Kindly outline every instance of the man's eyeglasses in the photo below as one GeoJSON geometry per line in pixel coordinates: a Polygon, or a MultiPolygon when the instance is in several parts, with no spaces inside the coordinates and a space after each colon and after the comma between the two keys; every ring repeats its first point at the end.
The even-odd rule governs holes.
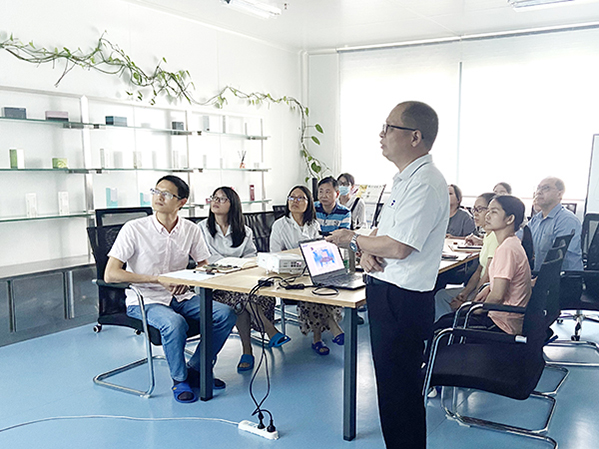
{"type": "Polygon", "coordinates": [[[182,198],[178,196],[171,193],[167,191],[162,191],[155,189],[151,188],[153,189],[150,189],[150,193],[155,196],[161,195],[165,200],[171,200],[174,198],[180,199],[182,198]]]}
{"type": "MultiPolygon", "coordinates": [[[[385,136],[389,128],[399,129],[400,130],[417,131],[418,129],[404,127],[393,125],[389,125],[391,124],[384,123],[382,129],[382,134],[385,136]]],[[[422,133],[421,132],[422,138],[424,138],[422,133]]]]}
{"type": "Polygon", "coordinates": [[[229,198],[225,197],[211,196],[209,199],[211,203],[225,203],[229,201],[229,198]]]}
{"type": "Polygon", "coordinates": [[[542,193],[546,193],[554,188],[554,187],[548,185],[544,185],[542,186],[538,186],[535,192],[535,193],[537,192],[542,193]]]}
{"type": "Polygon", "coordinates": [[[473,212],[477,213],[481,213],[488,210],[488,207],[480,206],[474,206],[472,209],[473,212]]]}
{"type": "Polygon", "coordinates": [[[287,198],[289,202],[295,202],[300,203],[298,202],[303,202],[307,201],[307,198],[303,197],[296,197],[290,196],[287,198]]]}

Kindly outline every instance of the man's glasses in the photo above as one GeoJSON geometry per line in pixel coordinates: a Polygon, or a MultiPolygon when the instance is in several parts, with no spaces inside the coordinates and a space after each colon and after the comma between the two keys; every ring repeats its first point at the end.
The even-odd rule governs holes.
{"type": "Polygon", "coordinates": [[[225,203],[229,201],[230,200],[226,197],[211,196],[209,199],[211,203],[225,203]]]}
{"type": "Polygon", "coordinates": [[[553,189],[554,187],[548,185],[544,185],[542,186],[538,186],[535,192],[536,193],[546,193],[553,189]]]}
{"type": "Polygon", "coordinates": [[[161,196],[166,200],[171,200],[174,198],[180,199],[182,198],[178,196],[171,193],[167,191],[162,191],[152,188],[151,190],[150,188],[150,193],[155,196],[161,196]]]}
{"type": "MultiPolygon", "coordinates": [[[[385,136],[389,128],[399,129],[400,130],[417,131],[417,129],[404,127],[393,125],[392,125],[385,123],[382,128],[382,134],[385,136]]],[[[424,137],[421,131],[421,135],[423,139],[424,137]]]]}
{"type": "Polygon", "coordinates": [[[481,213],[487,211],[488,208],[483,206],[474,206],[472,209],[473,212],[477,213],[481,213]]]}
{"type": "Polygon", "coordinates": [[[287,198],[289,202],[295,202],[300,203],[298,202],[303,202],[307,201],[307,198],[305,197],[296,197],[290,196],[287,198]]]}

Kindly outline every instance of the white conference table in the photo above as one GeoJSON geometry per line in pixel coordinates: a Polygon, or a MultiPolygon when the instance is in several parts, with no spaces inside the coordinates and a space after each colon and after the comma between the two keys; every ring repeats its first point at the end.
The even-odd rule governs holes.
{"type": "MultiPolygon", "coordinates": [[[[212,349],[212,290],[224,290],[247,294],[255,287],[259,279],[270,276],[265,269],[256,267],[222,275],[209,276],[204,273],[191,270],[165,274],[158,279],[162,282],[199,287],[199,294],[201,305],[200,332],[202,336],[200,343],[200,400],[207,401],[213,397],[213,380],[211,347],[212,349]]],[[[275,286],[262,288],[258,291],[261,295],[343,307],[346,319],[344,327],[345,335],[343,389],[343,436],[345,440],[353,440],[356,435],[357,374],[357,332],[358,320],[357,309],[366,303],[365,288],[354,290],[340,290],[337,296],[317,296],[312,293],[312,288],[301,290],[286,290],[275,286]]],[[[451,240],[443,252],[457,255],[458,259],[452,260],[442,260],[439,272],[444,272],[464,264],[478,257],[476,253],[464,252],[453,252],[451,240]]],[[[296,281],[308,285],[312,282],[307,276],[296,281]]]]}

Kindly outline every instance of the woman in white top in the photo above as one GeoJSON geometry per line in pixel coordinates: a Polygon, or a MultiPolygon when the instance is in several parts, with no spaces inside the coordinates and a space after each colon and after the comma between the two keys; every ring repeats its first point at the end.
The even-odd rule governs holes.
{"type": "MultiPolygon", "coordinates": [[[[292,188],[287,199],[285,216],[274,222],[271,233],[270,242],[270,252],[276,252],[299,247],[299,241],[320,238],[320,227],[316,219],[316,213],[312,196],[309,190],[304,186],[297,186],[292,188]]],[[[322,332],[329,329],[334,335],[333,342],[340,345],[344,344],[344,334],[338,323],[341,319],[341,308],[337,307],[298,301],[298,319],[301,331],[305,336],[310,332],[314,333],[312,348],[318,355],[328,355],[331,350],[322,342],[322,332]]]]}
{"type": "MultiPolygon", "coordinates": [[[[237,193],[229,187],[218,187],[211,197],[209,217],[199,224],[206,242],[211,254],[207,262],[212,263],[224,257],[253,257],[257,255],[256,247],[253,241],[252,229],[244,225],[241,202],[237,193]]],[[[256,296],[250,305],[247,294],[218,290],[214,290],[212,299],[233,307],[238,315],[236,324],[242,345],[243,353],[237,367],[238,371],[247,371],[253,369],[254,361],[250,337],[252,328],[258,331],[263,331],[270,337],[268,347],[278,347],[289,341],[289,337],[279,332],[273,325],[275,300],[271,297],[256,296]]]]}
{"type": "Polygon", "coordinates": [[[310,191],[304,186],[296,186],[290,192],[286,206],[285,216],[275,221],[272,226],[270,240],[270,252],[278,252],[299,247],[299,242],[305,240],[315,239],[320,237],[320,226],[316,219],[316,213],[314,209],[314,203],[310,191]]]}
{"type": "Polygon", "coordinates": [[[358,229],[366,226],[365,213],[365,204],[363,200],[357,196],[358,189],[355,185],[355,180],[354,176],[348,173],[341,173],[337,179],[339,187],[339,203],[351,210],[351,229],[358,229]]]}

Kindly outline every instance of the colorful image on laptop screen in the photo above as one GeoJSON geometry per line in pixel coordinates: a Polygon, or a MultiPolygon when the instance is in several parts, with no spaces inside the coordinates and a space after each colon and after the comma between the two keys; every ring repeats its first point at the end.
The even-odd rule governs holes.
{"type": "Polygon", "coordinates": [[[309,268],[310,273],[313,277],[345,269],[341,255],[337,246],[324,240],[318,240],[316,241],[305,242],[301,244],[301,248],[309,268]]]}

